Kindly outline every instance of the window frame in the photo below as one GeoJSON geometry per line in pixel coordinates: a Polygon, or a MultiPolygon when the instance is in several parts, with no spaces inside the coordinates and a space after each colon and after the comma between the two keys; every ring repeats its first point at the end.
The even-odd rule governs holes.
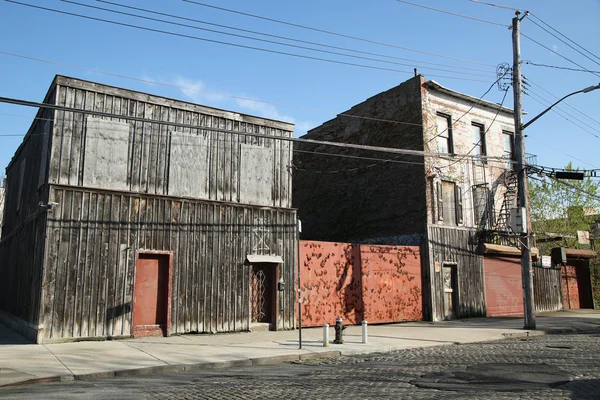
{"type": "Polygon", "coordinates": [[[447,143],[446,142],[448,149],[447,154],[454,154],[453,132],[452,119],[451,115],[441,112],[436,112],[436,126],[438,130],[436,132],[436,136],[439,150],[439,144],[440,138],[445,138],[447,143]],[[447,131],[447,136],[442,136],[439,130],[438,118],[442,118],[446,120],[447,126],[446,133],[447,131]]]}
{"type": "Polygon", "coordinates": [[[479,147],[480,151],[478,156],[482,162],[486,161],[487,154],[486,137],[485,139],[486,134],[485,125],[475,121],[471,121],[471,132],[472,144],[473,148],[479,147]],[[479,136],[478,134],[479,139],[478,142],[475,142],[474,134],[474,128],[478,128],[479,136]]]}
{"type": "Polygon", "coordinates": [[[515,137],[514,132],[512,132],[508,130],[502,130],[503,144],[503,157],[507,154],[506,150],[504,146],[505,142],[504,140],[506,136],[510,136],[510,157],[509,161],[507,161],[506,165],[506,169],[514,169],[515,167],[514,163],[511,163],[516,160],[515,149],[515,137]]]}

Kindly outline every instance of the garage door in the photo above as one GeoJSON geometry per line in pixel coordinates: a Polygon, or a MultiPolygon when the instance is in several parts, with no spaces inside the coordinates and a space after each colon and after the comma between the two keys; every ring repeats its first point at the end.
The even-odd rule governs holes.
{"type": "Polygon", "coordinates": [[[487,316],[523,316],[523,295],[521,281],[521,267],[519,258],[499,257],[484,257],[485,288],[486,292],[487,316]]]}

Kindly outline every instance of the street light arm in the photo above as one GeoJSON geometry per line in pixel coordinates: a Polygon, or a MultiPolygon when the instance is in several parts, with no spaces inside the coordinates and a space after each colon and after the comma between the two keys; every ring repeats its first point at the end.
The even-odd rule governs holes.
{"type": "Polygon", "coordinates": [[[549,111],[555,106],[567,98],[576,94],[583,93],[587,93],[594,90],[599,89],[600,89],[600,84],[599,84],[595,86],[591,86],[586,88],[569,94],[563,97],[550,106],[541,113],[525,124],[522,125],[521,128],[523,130],[549,111]]]}

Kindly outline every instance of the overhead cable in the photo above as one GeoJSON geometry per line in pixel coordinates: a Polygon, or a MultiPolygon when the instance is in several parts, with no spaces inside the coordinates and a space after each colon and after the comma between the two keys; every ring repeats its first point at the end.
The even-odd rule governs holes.
{"type": "MultiPolygon", "coordinates": [[[[126,23],[75,13],[35,5],[12,0],[6,0],[4,1],[20,5],[56,13],[121,26],[179,37],[191,39],[234,47],[241,48],[269,53],[289,56],[293,57],[349,66],[400,73],[414,74],[414,71],[406,71],[369,65],[348,62],[286,52],[245,45],[199,37],[191,35],[184,34],[146,27],[138,25],[126,23]]],[[[457,77],[428,74],[431,76],[442,77],[448,79],[471,81],[480,82],[486,82],[481,80],[457,77]]]]}
{"type": "Polygon", "coordinates": [[[383,46],[424,54],[432,56],[470,63],[494,67],[496,65],[451,56],[438,54],[416,49],[404,47],[393,44],[367,39],[354,36],[308,26],[267,17],[212,5],[192,0],[182,0],[182,1],[200,6],[237,14],[285,25],[313,31],[350,39],[383,46]]]}
{"type": "Polygon", "coordinates": [[[498,26],[507,27],[506,24],[499,23],[492,21],[482,19],[453,12],[436,8],[414,3],[404,0],[396,0],[397,2],[406,4],[438,12],[447,14],[481,22],[498,26]]]}

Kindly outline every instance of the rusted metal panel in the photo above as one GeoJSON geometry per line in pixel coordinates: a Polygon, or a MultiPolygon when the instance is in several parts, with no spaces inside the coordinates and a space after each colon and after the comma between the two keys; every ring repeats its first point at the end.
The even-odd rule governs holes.
{"type": "Polygon", "coordinates": [[[265,256],[276,255],[284,259],[279,269],[286,283],[285,291],[277,295],[277,329],[295,328],[294,296],[295,264],[294,260],[296,216],[293,210],[243,206],[234,204],[146,195],[59,186],[53,186],[51,199],[60,204],[48,214],[49,224],[46,233],[48,240],[43,296],[44,303],[42,339],[128,336],[133,333],[132,309],[135,281],[136,252],[172,252],[172,262],[170,331],[174,333],[239,331],[249,329],[250,288],[248,254],[265,256]]]}
{"type": "Polygon", "coordinates": [[[521,263],[519,258],[501,257],[489,257],[484,257],[485,286],[486,298],[487,316],[493,317],[500,316],[523,316],[523,296],[521,272],[521,263]]]}
{"type": "Polygon", "coordinates": [[[337,317],[342,317],[346,324],[360,324],[363,319],[371,323],[397,322],[422,319],[421,274],[420,257],[418,247],[362,245],[328,242],[301,241],[300,251],[301,275],[302,319],[303,326],[319,326],[325,323],[334,323],[337,317]]]}
{"type": "Polygon", "coordinates": [[[565,309],[580,309],[579,289],[578,284],[576,267],[572,265],[565,265],[561,267],[562,273],[562,282],[563,300],[563,304],[565,309]]]}

